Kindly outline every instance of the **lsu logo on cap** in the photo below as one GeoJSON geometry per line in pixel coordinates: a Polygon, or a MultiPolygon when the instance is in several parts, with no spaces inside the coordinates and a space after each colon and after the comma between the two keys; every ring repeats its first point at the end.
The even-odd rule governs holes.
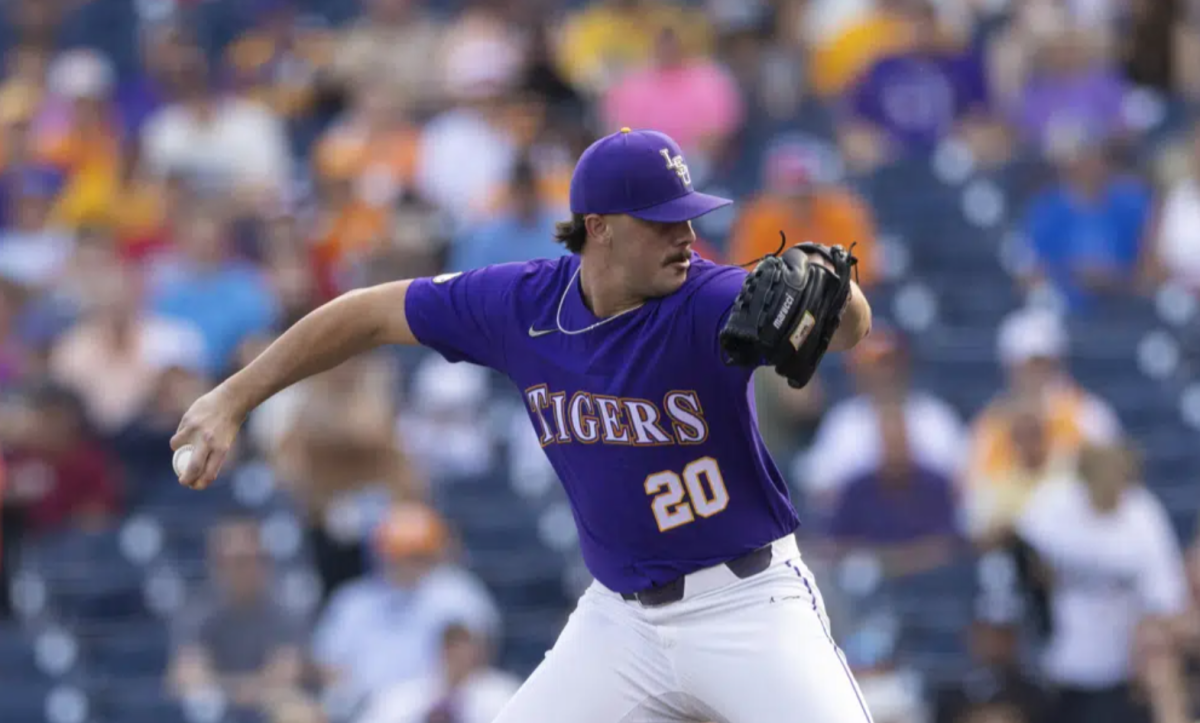
{"type": "Polygon", "coordinates": [[[682,155],[678,155],[672,156],[669,149],[663,148],[659,152],[665,159],[667,169],[675,172],[683,181],[687,186],[691,186],[690,172],[684,160],[682,155]]]}

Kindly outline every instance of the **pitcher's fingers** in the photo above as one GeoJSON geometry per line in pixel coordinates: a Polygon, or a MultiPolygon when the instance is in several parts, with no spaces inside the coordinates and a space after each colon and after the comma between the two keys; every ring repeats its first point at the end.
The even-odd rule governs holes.
{"type": "Polygon", "coordinates": [[[177,431],[172,437],[170,441],[170,446],[173,452],[181,447],[191,442],[193,435],[193,431],[190,426],[181,422],[177,431]]]}
{"type": "Polygon", "coordinates": [[[184,471],[180,478],[180,483],[187,487],[196,488],[197,484],[200,480],[206,464],[208,456],[211,454],[211,449],[210,444],[204,441],[199,441],[193,444],[193,451],[187,467],[184,471]]]}
{"type": "Polygon", "coordinates": [[[205,489],[214,482],[219,475],[227,454],[227,450],[219,449],[213,449],[208,456],[201,478],[202,485],[199,489],[205,489]]]}

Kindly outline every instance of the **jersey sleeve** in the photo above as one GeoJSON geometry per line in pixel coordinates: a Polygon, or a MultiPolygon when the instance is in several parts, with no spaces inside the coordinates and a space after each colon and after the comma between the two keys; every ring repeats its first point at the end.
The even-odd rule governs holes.
{"type": "MultiPolygon", "coordinates": [[[[719,335],[731,312],[733,304],[747,275],[746,270],[736,267],[718,267],[703,282],[691,299],[691,311],[694,317],[694,328],[698,339],[705,349],[709,350],[714,360],[723,367],[725,355],[720,347],[719,335]]],[[[747,380],[753,370],[745,367],[737,367],[729,366],[730,370],[740,370],[747,380]]]]}
{"type": "Polygon", "coordinates": [[[405,312],[408,325],[419,343],[438,352],[451,363],[465,361],[503,371],[506,366],[506,339],[512,323],[509,312],[514,287],[525,265],[513,263],[490,266],[470,271],[414,280],[409,287],[405,300],[405,312]]]}

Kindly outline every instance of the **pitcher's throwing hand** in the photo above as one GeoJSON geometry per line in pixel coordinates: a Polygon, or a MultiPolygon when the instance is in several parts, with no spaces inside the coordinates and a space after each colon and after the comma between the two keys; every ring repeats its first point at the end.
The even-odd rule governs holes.
{"type": "Polygon", "coordinates": [[[176,451],[188,444],[192,447],[192,453],[185,469],[178,471],[180,484],[190,488],[200,490],[207,488],[217,477],[232,446],[244,417],[243,413],[229,396],[227,387],[217,387],[194,402],[183,417],[175,435],[170,439],[171,450],[176,451]]]}

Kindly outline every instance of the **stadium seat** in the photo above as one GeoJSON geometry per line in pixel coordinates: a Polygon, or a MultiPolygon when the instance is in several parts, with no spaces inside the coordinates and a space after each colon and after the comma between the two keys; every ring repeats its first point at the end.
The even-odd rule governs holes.
{"type": "Polygon", "coordinates": [[[38,571],[46,583],[48,594],[48,607],[64,621],[99,622],[126,619],[146,613],[141,588],[141,571],[125,558],[120,546],[118,530],[112,529],[98,532],[68,531],[34,541],[23,549],[21,565],[38,571]]]}
{"type": "Polygon", "coordinates": [[[169,657],[168,633],[162,625],[135,621],[130,623],[97,627],[81,632],[80,637],[86,664],[92,672],[105,678],[149,678],[161,676],[166,669],[169,657]]]}
{"type": "Polygon", "coordinates": [[[11,679],[4,675],[0,675],[0,721],[46,721],[46,699],[52,689],[52,684],[43,681],[11,679]]]}
{"type": "Polygon", "coordinates": [[[43,678],[36,661],[31,637],[11,623],[0,624],[0,681],[14,684],[29,680],[39,680],[43,678]]]}

